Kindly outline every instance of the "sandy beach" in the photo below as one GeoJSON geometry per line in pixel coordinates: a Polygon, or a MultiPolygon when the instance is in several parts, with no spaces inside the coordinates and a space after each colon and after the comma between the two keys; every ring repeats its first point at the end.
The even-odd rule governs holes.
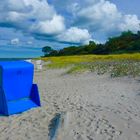
{"type": "Polygon", "coordinates": [[[41,103],[41,107],[32,109],[21,114],[14,115],[9,117],[0,116],[0,140],[49,140],[49,126],[50,122],[57,113],[63,114],[63,122],[58,130],[56,139],[61,140],[140,140],[140,78],[130,78],[126,77],[116,78],[110,78],[110,76],[106,74],[104,75],[98,75],[94,73],[87,73],[72,75],[64,75],[65,69],[57,70],[48,70],[44,69],[41,71],[36,71],[35,74],[34,82],[38,84],[40,93],[41,103]]]}

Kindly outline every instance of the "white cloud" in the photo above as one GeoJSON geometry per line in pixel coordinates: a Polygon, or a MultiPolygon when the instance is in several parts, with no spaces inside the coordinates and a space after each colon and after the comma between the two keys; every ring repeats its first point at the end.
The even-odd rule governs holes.
{"type": "Polygon", "coordinates": [[[20,42],[21,41],[17,38],[15,38],[11,40],[11,45],[18,45],[20,42]]]}
{"type": "Polygon", "coordinates": [[[119,27],[121,31],[128,30],[132,30],[130,31],[137,32],[139,29],[140,31],[140,21],[136,15],[126,15],[125,14],[124,19],[122,23],[120,23],[119,27]]]}
{"type": "Polygon", "coordinates": [[[24,20],[24,18],[25,18],[23,13],[19,13],[14,11],[9,11],[11,12],[8,12],[6,17],[5,18],[6,23],[7,22],[11,22],[16,23],[20,21],[24,20]]]}
{"type": "Polygon", "coordinates": [[[91,36],[88,31],[87,29],[82,29],[75,27],[71,27],[71,28],[67,30],[61,34],[57,37],[59,41],[69,42],[74,43],[87,43],[87,41],[91,40],[91,36]]]}
{"type": "Polygon", "coordinates": [[[97,3],[97,1],[92,4],[88,5],[89,6],[81,7],[80,9],[75,16],[75,20],[76,24],[80,26],[90,28],[88,29],[94,32],[102,31],[106,33],[116,32],[116,30],[120,32],[122,31],[129,30],[134,31],[134,32],[139,30],[140,28],[139,23],[140,25],[140,21],[136,15],[125,15],[120,12],[117,8],[116,5],[108,1],[104,0],[99,0],[97,3]]]}
{"type": "Polygon", "coordinates": [[[45,0],[5,0],[0,2],[0,26],[11,27],[21,31],[29,35],[36,37],[36,39],[46,39],[46,41],[53,40],[57,42],[85,43],[93,37],[91,36],[97,35],[96,39],[99,37],[106,38],[110,36],[123,31],[130,30],[134,32],[140,30],[140,21],[136,15],[128,15],[121,13],[118,9],[116,5],[108,0],[82,0],[84,1],[76,0],[67,0],[63,1],[53,0],[51,5],[45,0]],[[89,34],[92,33],[92,35],[89,34]]]}
{"type": "Polygon", "coordinates": [[[4,2],[2,3],[6,5],[3,5],[7,7],[7,9],[9,9],[11,11],[18,11],[20,12],[23,11],[21,12],[26,11],[27,7],[25,6],[27,6],[24,0],[20,0],[20,3],[19,0],[5,0],[5,4],[4,2]]]}
{"type": "Polygon", "coordinates": [[[34,43],[31,41],[27,41],[28,46],[29,45],[32,45],[34,43]]]}
{"type": "Polygon", "coordinates": [[[35,24],[32,25],[31,30],[32,31],[37,33],[49,35],[53,35],[58,34],[65,30],[64,20],[62,16],[56,15],[54,15],[54,16],[51,20],[41,21],[39,23],[35,24]]]}
{"type": "Polygon", "coordinates": [[[60,3],[59,4],[57,0],[54,0],[54,3],[53,3],[57,9],[64,10],[71,14],[73,21],[73,25],[78,27],[81,28],[85,28],[87,29],[94,34],[100,34],[100,36],[102,36],[101,34],[103,34],[107,36],[108,37],[111,35],[115,35],[117,32],[117,34],[123,31],[130,30],[134,32],[140,30],[140,25],[139,27],[140,21],[136,15],[128,15],[121,13],[118,9],[116,5],[108,0],[84,0],[81,2],[78,0],[71,0],[63,1],[60,3]]]}
{"type": "Polygon", "coordinates": [[[6,0],[2,2],[1,1],[0,12],[1,10],[0,21],[2,24],[3,22],[5,26],[9,26],[18,28],[20,30],[24,30],[24,32],[29,32],[31,31],[33,33],[39,32],[37,33],[43,34],[50,35],[58,33],[64,30],[65,29],[64,18],[60,15],[58,15],[53,7],[48,4],[46,0],[6,0]],[[3,8],[6,7],[6,9],[3,8]]]}

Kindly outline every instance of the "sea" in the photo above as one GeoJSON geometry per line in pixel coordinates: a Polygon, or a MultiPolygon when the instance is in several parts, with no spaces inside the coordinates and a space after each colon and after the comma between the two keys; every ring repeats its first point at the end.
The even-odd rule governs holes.
{"type": "Polygon", "coordinates": [[[4,46],[0,46],[0,60],[7,60],[8,58],[8,60],[12,59],[10,60],[15,59],[21,59],[36,58],[42,56],[43,56],[42,50],[41,48],[29,47],[22,47],[24,46],[20,47],[4,46]]]}

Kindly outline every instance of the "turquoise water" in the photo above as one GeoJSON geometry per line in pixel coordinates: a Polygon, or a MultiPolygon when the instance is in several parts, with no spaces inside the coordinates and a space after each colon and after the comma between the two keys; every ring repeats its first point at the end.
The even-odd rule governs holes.
{"type": "Polygon", "coordinates": [[[20,47],[6,46],[0,46],[0,58],[33,58],[41,56],[43,56],[42,49],[40,48],[26,47],[20,47]]]}

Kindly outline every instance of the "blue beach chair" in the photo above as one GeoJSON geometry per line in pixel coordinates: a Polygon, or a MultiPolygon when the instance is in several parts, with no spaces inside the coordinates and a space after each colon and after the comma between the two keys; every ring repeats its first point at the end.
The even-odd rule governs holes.
{"type": "Polygon", "coordinates": [[[20,113],[31,108],[40,106],[40,100],[38,90],[38,88],[36,84],[33,84],[34,65],[28,62],[22,61],[2,61],[4,62],[0,62],[0,114],[7,115],[9,115],[8,116],[13,114],[20,113]]]}

